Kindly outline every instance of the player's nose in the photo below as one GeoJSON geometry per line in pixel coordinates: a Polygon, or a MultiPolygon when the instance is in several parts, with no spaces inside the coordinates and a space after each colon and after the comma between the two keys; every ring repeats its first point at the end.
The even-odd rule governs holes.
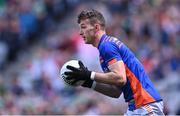
{"type": "Polygon", "coordinates": [[[82,37],[83,35],[83,33],[81,29],[79,33],[82,37]]]}

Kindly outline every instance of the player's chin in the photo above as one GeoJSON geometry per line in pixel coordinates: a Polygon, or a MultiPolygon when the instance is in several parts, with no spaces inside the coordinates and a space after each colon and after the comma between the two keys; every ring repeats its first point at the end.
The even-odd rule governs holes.
{"type": "Polygon", "coordinates": [[[84,43],[87,44],[88,44],[88,43],[87,39],[84,39],[84,43]]]}
{"type": "Polygon", "coordinates": [[[85,42],[84,40],[85,44],[91,44],[89,41],[85,40],[85,42]]]}
{"type": "Polygon", "coordinates": [[[84,38],[84,43],[87,44],[91,44],[90,40],[89,42],[88,39],[84,38]]]}

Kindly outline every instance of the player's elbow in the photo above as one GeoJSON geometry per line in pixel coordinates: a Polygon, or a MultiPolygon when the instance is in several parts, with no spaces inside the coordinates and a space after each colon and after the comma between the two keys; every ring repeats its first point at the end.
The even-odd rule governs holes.
{"type": "Polygon", "coordinates": [[[110,97],[114,98],[119,98],[120,96],[120,94],[116,94],[110,97]]]}
{"type": "Polygon", "coordinates": [[[124,86],[125,85],[127,81],[125,76],[120,75],[119,77],[118,75],[118,78],[116,82],[116,85],[119,86],[124,86]]]}
{"type": "Polygon", "coordinates": [[[114,81],[116,86],[121,86],[121,87],[125,85],[127,81],[125,72],[114,71],[113,74],[114,72],[114,78],[115,76],[114,80],[115,79],[114,81]]]}
{"type": "Polygon", "coordinates": [[[119,93],[117,92],[112,93],[114,94],[106,95],[112,98],[119,98],[121,94],[117,94],[119,93]]]}
{"type": "Polygon", "coordinates": [[[119,98],[122,92],[123,91],[119,90],[120,89],[116,86],[114,86],[113,93],[111,95],[112,98],[119,98]]]}

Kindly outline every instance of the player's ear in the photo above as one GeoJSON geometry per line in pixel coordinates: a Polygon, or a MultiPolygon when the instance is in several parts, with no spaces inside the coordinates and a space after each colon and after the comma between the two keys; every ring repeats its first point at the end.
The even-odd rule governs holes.
{"type": "Polygon", "coordinates": [[[100,26],[98,23],[96,24],[95,25],[95,30],[98,31],[99,31],[101,27],[100,26]]]}

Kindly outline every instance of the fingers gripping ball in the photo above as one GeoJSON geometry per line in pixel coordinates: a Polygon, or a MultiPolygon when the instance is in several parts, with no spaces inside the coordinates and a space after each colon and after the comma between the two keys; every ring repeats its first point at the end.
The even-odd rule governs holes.
{"type": "Polygon", "coordinates": [[[65,72],[70,71],[68,72],[72,71],[66,68],[67,66],[68,65],[76,68],[80,68],[78,61],[79,60],[71,60],[67,62],[62,66],[62,67],[60,71],[60,76],[66,85],[73,86],[79,86],[83,84],[84,82],[84,80],[78,80],[78,81],[75,79],[70,79],[70,80],[67,78],[68,76],[64,74],[65,72]]]}

